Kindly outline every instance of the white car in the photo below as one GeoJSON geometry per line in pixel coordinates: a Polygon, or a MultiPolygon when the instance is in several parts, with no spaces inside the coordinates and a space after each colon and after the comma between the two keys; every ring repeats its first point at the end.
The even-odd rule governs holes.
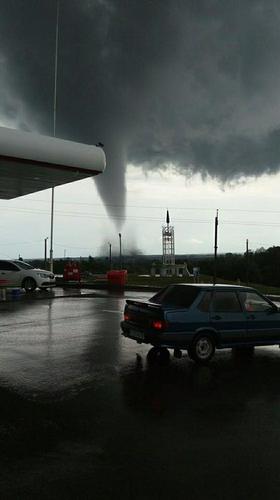
{"type": "Polygon", "coordinates": [[[0,260],[0,287],[15,287],[24,288],[28,292],[35,290],[38,286],[41,289],[45,289],[56,285],[55,277],[52,272],[40,269],[36,269],[26,262],[19,260],[0,260]]]}

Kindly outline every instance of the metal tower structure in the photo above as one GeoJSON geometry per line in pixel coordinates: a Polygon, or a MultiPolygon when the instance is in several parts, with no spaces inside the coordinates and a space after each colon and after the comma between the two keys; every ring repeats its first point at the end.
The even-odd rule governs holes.
{"type": "Polygon", "coordinates": [[[169,211],[167,210],[166,220],[166,224],[162,228],[162,237],[163,259],[163,265],[168,266],[174,266],[175,264],[175,249],[174,230],[174,226],[170,225],[169,211]]]}

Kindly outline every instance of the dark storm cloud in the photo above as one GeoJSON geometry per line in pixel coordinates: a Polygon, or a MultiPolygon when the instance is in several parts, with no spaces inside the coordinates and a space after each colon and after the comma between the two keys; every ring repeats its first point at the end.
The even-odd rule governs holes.
{"type": "MultiPolygon", "coordinates": [[[[200,172],[226,182],[249,176],[278,171],[280,162],[280,103],[279,99],[280,77],[279,51],[280,47],[280,6],[275,0],[215,0],[60,0],[60,22],[58,76],[57,136],[92,143],[102,141],[105,145],[108,167],[105,174],[97,179],[98,187],[108,205],[125,205],[125,166],[129,161],[149,169],[160,168],[173,164],[180,173],[200,172]]],[[[0,109],[3,118],[17,115],[17,125],[32,128],[35,124],[42,133],[52,133],[53,70],[56,8],[56,0],[0,0],[0,62],[2,87],[0,109]]]]}

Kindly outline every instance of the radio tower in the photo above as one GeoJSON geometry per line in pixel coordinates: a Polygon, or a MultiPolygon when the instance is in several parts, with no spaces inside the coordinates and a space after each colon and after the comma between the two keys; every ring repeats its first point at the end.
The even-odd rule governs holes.
{"type": "Polygon", "coordinates": [[[172,266],[175,266],[175,251],[174,230],[174,226],[171,226],[170,223],[169,211],[167,209],[166,221],[166,225],[162,227],[162,235],[163,257],[163,265],[167,267],[170,266],[170,270],[167,270],[168,274],[171,273],[172,266]]]}

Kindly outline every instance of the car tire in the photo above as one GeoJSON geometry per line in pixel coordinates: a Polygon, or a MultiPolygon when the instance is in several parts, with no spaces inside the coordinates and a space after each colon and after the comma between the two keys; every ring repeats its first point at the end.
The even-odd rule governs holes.
{"type": "Polygon", "coordinates": [[[147,355],[147,360],[149,364],[153,364],[157,362],[161,364],[167,364],[169,361],[170,357],[170,353],[168,349],[166,348],[154,346],[150,350],[147,355]]]}
{"type": "Polygon", "coordinates": [[[206,364],[210,361],[213,356],[215,352],[215,342],[213,338],[210,334],[201,334],[196,337],[193,342],[189,350],[189,355],[191,359],[200,364],[206,364]]]}
{"type": "Polygon", "coordinates": [[[35,290],[37,286],[36,282],[33,278],[29,277],[27,278],[25,278],[22,284],[22,286],[25,290],[27,292],[31,292],[35,290]]]}

